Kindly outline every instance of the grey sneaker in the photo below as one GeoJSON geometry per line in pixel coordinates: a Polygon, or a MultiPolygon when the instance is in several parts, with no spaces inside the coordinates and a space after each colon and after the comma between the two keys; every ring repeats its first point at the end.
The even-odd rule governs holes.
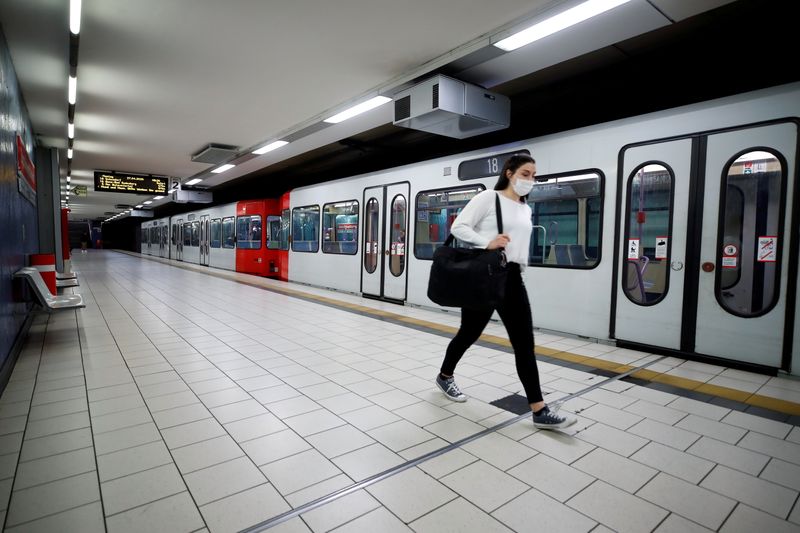
{"type": "Polygon", "coordinates": [[[534,414],[533,419],[534,427],[542,429],[559,429],[568,427],[576,423],[577,419],[569,415],[560,415],[557,411],[551,411],[549,407],[545,406],[538,416],[534,414]]]}
{"type": "Polygon", "coordinates": [[[463,394],[455,383],[454,377],[443,379],[439,373],[436,378],[436,383],[448,399],[458,402],[466,402],[467,396],[463,394]]]}

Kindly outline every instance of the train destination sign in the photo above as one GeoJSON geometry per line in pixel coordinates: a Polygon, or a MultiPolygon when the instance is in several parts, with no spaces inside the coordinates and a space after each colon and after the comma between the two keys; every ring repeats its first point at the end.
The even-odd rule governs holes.
{"type": "Polygon", "coordinates": [[[487,157],[465,161],[460,163],[458,169],[458,180],[464,180],[475,179],[493,176],[498,176],[506,161],[512,156],[518,154],[531,155],[527,148],[514,152],[499,154],[487,157]]]}
{"type": "Polygon", "coordinates": [[[94,175],[95,187],[95,191],[140,194],[149,194],[166,195],[168,188],[168,178],[145,175],[128,174],[112,172],[95,171],[94,175]]]}

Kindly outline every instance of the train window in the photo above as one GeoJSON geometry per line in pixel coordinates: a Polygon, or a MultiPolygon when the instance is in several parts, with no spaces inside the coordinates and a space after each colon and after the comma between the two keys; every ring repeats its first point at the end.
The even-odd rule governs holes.
{"type": "Polygon", "coordinates": [[[147,244],[148,233],[147,232],[147,228],[141,228],[141,236],[140,243],[143,244],[147,244]]]}
{"type": "Polygon", "coordinates": [[[183,224],[183,238],[184,246],[191,246],[191,224],[192,223],[188,222],[183,224]]]}
{"type": "Polygon", "coordinates": [[[370,198],[367,202],[365,209],[366,224],[364,234],[365,243],[364,246],[364,268],[369,273],[374,273],[378,265],[379,255],[378,243],[379,235],[379,205],[376,198],[370,198]]]}
{"type": "Polygon", "coordinates": [[[319,249],[319,235],[320,213],[319,206],[310,206],[295,208],[292,213],[292,241],[291,243],[292,251],[301,252],[317,252],[319,249]]]}
{"type": "Polygon", "coordinates": [[[161,240],[162,245],[166,246],[168,244],[169,238],[169,230],[168,226],[162,226],[162,242],[161,240]]]}
{"type": "Polygon", "coordinates": [[[282,232],[282,220],[280,216],[267,216],[267,235],[266,248],[278,250],[281,246],[282,232]]]}
{"type": "Polygon", "coordinates": [[[234,217],[226,217],[222,219],[222,248],[231,249],[235,248],[235,230],[234,217]]]}
{"type": "Polygon", "coordinates": [[[191,223],[191,246],[199,246],[200,221],[195,221],[191,223]]]}
{"type": "Polygon", "coordinates": [[[212,219],[211,221],[210,234],[211,232],[210,247],[213,248],[221,248],[221,219],[212,219]]]}
{"type": "Polygon", "coordinates": [[[748,317],[763,315],[776,305],[779,293],[780,267],[779,240],[781,229],[781,213],[784,207],[784,200],[782,187],[785,182],[785,166],[776,154],[763,150],[752,150],[738,156],[727,165],[720,200],[721,224],[717,244],[717,274],[715,291],[718,302],[726,311],[737,316],[748,317]]]}
{"type": "Polygon", "coordinates": [[[415,231],[414,254],[417,259],[432,259],[435,249],[442,245],[449,235],[452,223],[461,210],[472,198],[485,189],[482,185],[419,192],[416,198],[415,215],[415,231]]]}
{"type": "Polygon", "coordinates": [[[236,246],[240,249],[261,249],[262,225],[261,215],[253,215],[251,216],[243,216],[237,217],[236,236],[236,246]]]}
{"type": "Polygon", "coordinates": [[[359,205],[356,200],[324,204],[322,219],[323,236],[322,249],[323,253],[344,254],[353,255],[357,253],[359,210],[359,205]]]}
{"type": "Polygon", "coordinates": [[[390,256],[389,269],[393,276],[399,276],[404,272],[406,259],[405,253],[406,235],[407,201],[403,195],[398,195],[393,198],[391,205],[390,236],[390,256]]]}
{"type": "Polygon", "coordinates": [[[528,196],[528,202],[532,210],[533,232],[531,236],[528,265],[549,266],[563,268],[593,268],[598,264],[600,256],[600,244],[602,193],[602,176],[599,171],[583,171],[555,175],[537,176],[534,188],[528,196]]]}
{"type": "Polygon", "coordinates": [[[622,280],[624,292],[631,301],[640,305],[653,305],[662,300],[667,293],[669,282],[670,234],[672,214],[673,172],[663,164],[649,163],[636,168],[629,178],[625,235],[627,245],[624,254],[625,265],[622,280]]]}
{"type": "Polygon", "coordinates": [[[289,248],[290,218],[290,209],[284,209],[281,214],[281,226],[280,245],[279,249],[286,252],[289,248]]]}

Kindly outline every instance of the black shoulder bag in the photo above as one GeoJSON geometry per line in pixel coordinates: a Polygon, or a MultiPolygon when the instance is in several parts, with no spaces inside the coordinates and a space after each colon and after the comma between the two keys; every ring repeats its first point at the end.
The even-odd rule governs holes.
{"type": "MultiPolygon", "coordinates": [[[[427,293],[430,300],[442,306],[476,309],[495,308],[503,300],[508,270],[504,249],[492,249],[494,250],[452,247],[454,237],[451,233],[443,245],[434,252],[427,293]]],[[[496,195],[496,210],[499,233],[503,233],[502,216],[499,195],[496,195]]]]}

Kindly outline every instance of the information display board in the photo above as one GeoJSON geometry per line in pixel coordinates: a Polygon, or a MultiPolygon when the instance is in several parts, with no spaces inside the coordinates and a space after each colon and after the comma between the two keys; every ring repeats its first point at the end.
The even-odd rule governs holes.
{"type": "Polygon", "coordinates": [[[168,178],[144,175],[128,174],[109,172],[95,171],[94,175],[95,187],[95,191],[140,194],[166,195],[168,188],[168,178]]]}
{"type": "Polygon", "coordinates": [[[482,158],[465,161],[460,163],[458,169],[458,180],[465,180],[494,176],[498,176],[506,161],[512,156],[518,154],[530,155],[530,153],[526,148],[515,152],[505,153],[482,158]]]}

